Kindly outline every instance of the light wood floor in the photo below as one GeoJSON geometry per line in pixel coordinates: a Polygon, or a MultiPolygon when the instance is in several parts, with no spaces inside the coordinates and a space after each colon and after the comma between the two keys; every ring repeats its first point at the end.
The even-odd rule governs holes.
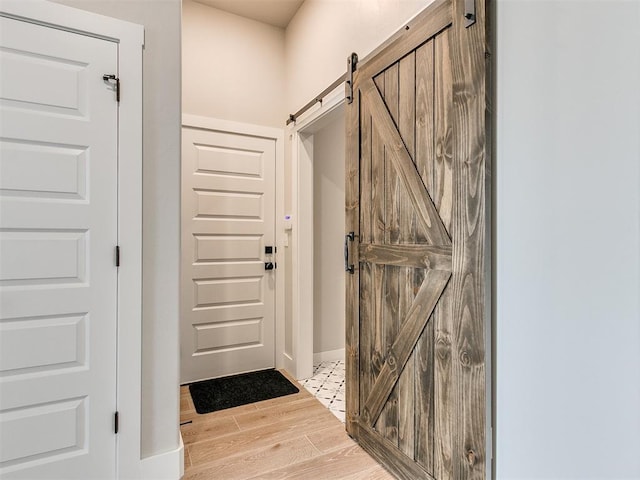
{"type": "Polygon", "coordinates": [[[306,390],[294,381],[300,392],[296,394],[203,415],[196,414],[187,386],[181,388],[181,422],[190,421],[194,423],[182,425],[181,430],[185,446],[185,480],[302,479],[393,480],[392,476],[380,466],[346,434],[343,424],[306,390]]]}

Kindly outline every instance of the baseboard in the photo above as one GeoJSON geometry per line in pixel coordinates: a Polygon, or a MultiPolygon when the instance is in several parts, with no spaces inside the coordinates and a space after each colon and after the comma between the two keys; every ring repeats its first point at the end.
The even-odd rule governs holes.
{"type": "Polygon", "coordinates": [[[174,450],[142,459],[141,462],[141,478],[148,480],[178,480],[182,478],[184,474],[184,443],[180,435],[180,444],[178,448],[174,450]]]}
{"type": "Polygon", "coordinates": [[[318,362],[345,360],[345,349],[343,348],[334,350],[315,353],[313,355],[313,364],[320,363],[318,362]]]}

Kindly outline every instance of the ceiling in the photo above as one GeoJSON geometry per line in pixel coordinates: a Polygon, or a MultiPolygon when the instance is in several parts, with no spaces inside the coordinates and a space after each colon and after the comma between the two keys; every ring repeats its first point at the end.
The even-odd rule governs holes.
{"type": "Polygon", "coordinates": [[[207,5],[231,13],[282,28],[286,27],[301,5],[304,0],[193,0],[199,3],[207,5]]]}

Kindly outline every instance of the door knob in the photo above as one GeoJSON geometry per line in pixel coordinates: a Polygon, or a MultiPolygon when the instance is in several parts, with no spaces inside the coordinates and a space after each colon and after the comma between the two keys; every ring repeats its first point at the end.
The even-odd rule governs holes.
{"type": "Polygon", "coordinates": [[[273,270],[275,268],[275,264],[272,262],[265,262],[265,270],[273,270]]]}

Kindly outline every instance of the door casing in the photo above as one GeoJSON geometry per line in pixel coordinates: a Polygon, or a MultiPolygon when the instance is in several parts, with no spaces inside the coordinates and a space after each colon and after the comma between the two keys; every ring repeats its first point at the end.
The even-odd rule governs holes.
{"type": "Polygon", "coordinates": [[[23,1],[17,0],[4,0],[0,5],[0,15],[112,41],[118,43],[118,76],[126,87],[126,95],[122,97],[119,107],[118,136],[118,243],[127,260],[121,264],[118,272],[117,397],[118,410],[122,419],[126,419],[126,427],[118,433],[116,451],[118,476],[122,478],[140,477],[141,471],[140,445],[141,433],[141,377],[142,239],[142,49],[144,45],[144,30],[142,26],[42,0],[23,1]]]}

